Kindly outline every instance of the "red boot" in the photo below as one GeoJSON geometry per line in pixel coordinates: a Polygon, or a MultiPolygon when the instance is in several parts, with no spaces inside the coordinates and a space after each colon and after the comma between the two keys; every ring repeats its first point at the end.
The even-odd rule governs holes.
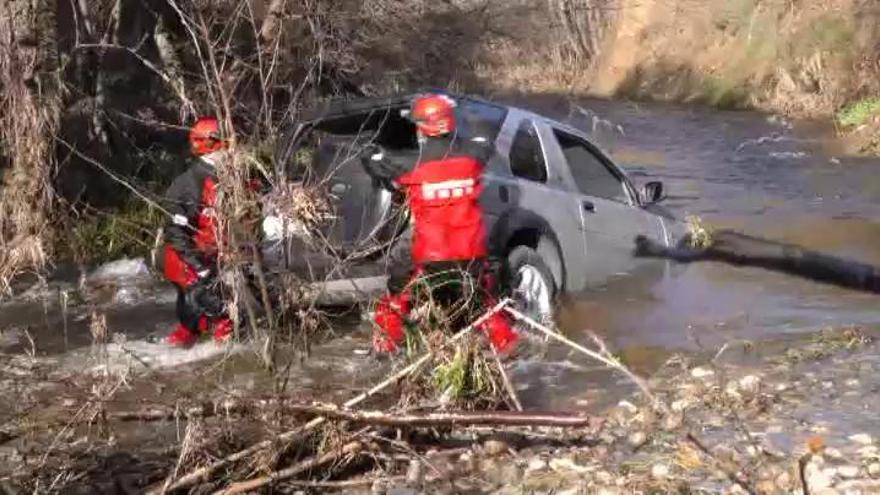
{"type": "Polygon", "coordinates": [[[379,353],[388,353],[395,352],[404,338],[404,315],[409,314],[409,297],[404,294],[399,295],[385,295],[378,302],[374,316],[374,323],[379,327],[379,331],[374,333],[373,340],[374,350],[379,353]]]}
{"type": "Polygon", "coordinates": [[[188,348],[195,344],[198,339],[198,334],[191,331],[181,324],[178,324],[174,331],[167,336],[166,335],[165,342],[169,345],[175,347],[188,348]]]}
{"type": "Polygon", "coordinates": [[[516,332],[505,315],[498,313],[493,313],[485,322],[480,325],[480,330],[486,333],[494,349],[501,354],[509,354],[515,347],[519,338],[516,332]]]}
{"type": "Polygon", "coordinates": [[[222,343],[230,339],[234,332],[233,322],[227,318],[223,318],[214,322],[212,326],[213,339],[217,343],[222,343]]]}

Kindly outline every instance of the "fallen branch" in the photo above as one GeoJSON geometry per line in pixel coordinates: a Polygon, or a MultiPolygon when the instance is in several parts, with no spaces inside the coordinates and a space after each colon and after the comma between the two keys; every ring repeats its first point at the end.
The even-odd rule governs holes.
{"type": "Polygon", "coordinates": [[[284,485],[296,488],[312,488],[335,489],[349,489],[372,485],[378,481],[391,482],[405,481],[406,476],[396,476],[387,478],[358,478],[349,480],[331,481],[312,481],[290,480],[285,481],[284,485]]]}
{"type": "Polygon", "coordinates": [[[515,411],[495,411],[491,412],[473,411],[456,411],[416,414],[390,414],[380,411],[348,411],[331,406],[313,405],[291,405],[290,410],[302,413],[313,414],[328,418],[349,421],[354,423],[398,427],[408,426],[413,427],[460,426],[490,425],[495,426],[543,426],[575,428],[597,426],[602,420],[591,416],[572,415],[561,413],[526,413],[515,411]]]}
{"type": "Polygon", "coordinates": [[[507,374],[500,357],[494,347],[492,348],[494,360],[501,376],[505,388],[516,410],[522,412],[523,408],[515,389],[508,375],[507,374]]]}
{"type": "MultiPolygon", "coordinates": [[[[148,492],[149,495],[155,495],[192,486],[208,478],[212,474],[219,469],[231,463],[236,462],[271,446],[278,443],[292,441],[324,423],[326,419],[322,417],[318,417],[300,427],[281,434],[275,438],[259,442],[245,449],[232,454],[209,465],[195,470],[174,482],[166,483],[166,486],[148,492]]],[[[342,408],[349,408],[364,401],[412,373],[432,358],[433,354],[430,352],[425,354],[417,360],[379,384],[351,399],[344,404],[342,408]]],[[[511,300],[507,298],[498,303],[470,325],[453,336],[452,341],[459,340],[490,317],[510,304],[511,300]]]]}
{"type": "Polygon", "coordinates": [[[344,456],[357,454],[364,448],[360,441],[354,441],[323,455],[306,460],[283,470],[277,471],[264,476],[233,484],[225,490],[216,492],[217,495],[232,495],[250,492],[279,480],[287,479],[334,461],[339,458],[344,456]]]}
{"type": "Polygon", "coordinates": [[[533,328],[581,353],[586,355],[607,365],[612,368],[619,370],[632,380],[651,401],[652,403],[656,402],[654,397],[644,380],[639,377],[616,360],[608,358],[577,343],[537,322],[520,312],[507,306],[505,310],[518,320],[524,322],[533,328]]]}

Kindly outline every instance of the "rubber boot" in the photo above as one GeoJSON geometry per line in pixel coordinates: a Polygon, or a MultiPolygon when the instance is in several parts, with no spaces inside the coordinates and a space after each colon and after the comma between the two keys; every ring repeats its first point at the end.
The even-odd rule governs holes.
{"type": "Polygon", "coordinates": [[[167,336],[166,335],[165,341],[169,346],[184,348],[188,348],[195,344],[199,337],[197,333],[190,330],[181,324],[178,324],[174,331],[167,336]]]}
{"type": "Polygon", "coordinates": [[[213,322],[212,329],[213,340],[217,343],[221,343],[225,342],[231,338],[234,332],[234,326],[232,321],[228,318],[222,318],[213,322]]]}
{"type": "Polygon", "coordinates": [[[500,354],[505,355],[511,353],[516,346],[519,336],[511,325],[506,315],[499,313],[495,313],[480,325],[480,330],[484,332],[488,337],[493,348],[500,354]]]}
{"type": "Polygon", "coordinates": [[[374,322],[380,331],[375,332],[373,338],[373,349],[379,353],[390,353],[395,352],[404,339],[404,316],[409,313],[409,297],[404,294],[397,295],[389,294],[381,298],[378,302],[374,316],[374,322]]]}

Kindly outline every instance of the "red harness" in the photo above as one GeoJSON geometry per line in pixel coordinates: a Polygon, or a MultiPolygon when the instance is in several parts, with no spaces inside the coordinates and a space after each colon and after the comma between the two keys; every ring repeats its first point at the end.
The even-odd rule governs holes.
{"type": "Polygon", "coordinates": [[[479,201],[482,169],[480,162],[470,157],[460,156],[420,163],[411,171],[400,177],[397,182],[405,187],[408,203],[414,220],[412,250],[413,261],[417,264],[428,262],[469,260],[485,257],[487,253],[485,225],[479,201]]]}

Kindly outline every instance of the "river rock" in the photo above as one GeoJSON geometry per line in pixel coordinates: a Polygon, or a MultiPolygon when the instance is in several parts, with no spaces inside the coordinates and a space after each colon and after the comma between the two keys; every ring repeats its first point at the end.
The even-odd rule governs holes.
{"type": "Polygon", "coordinates": [[[857,466],[849,465],[845,465],[837,468],[837,472],[841,477],[846,478],[854,478],[858,476],[860,471],[857,466]]]}
{"type": "Polygon", "coordinates": [[[845,382],[846,386],[850,387],[851,388],[855,388],[859,387],[861,383],[858,379],[850,379],[845,382]]]}
{"type": "Polygon", "coordinates": [[[858,453],[862,458],[867,459],[880,459],[880,450],[877,446],[873,445],[867,445],[858,449],[858,453]]]}
{"type": "Polygon", "coordinates": [[[693,400],[688,398],[684,398],[673,402],[670,407],[673,412],[684,412],[693,404],[693,400]]]}
{"type": "Polygon", "coordinates": [[[642,431],[636,431],[629,435],[627,439],[628,444],[633,448],[637,448],[644,444],[647,439],[647,435],[642,431]]]}
{"type": "Polygon", "coordinates": [[[487,440],[483,445],[484,450],[487,455],[492,456],[497,456],[502,454],[508,452],[509,446],[504,442],[497,440],[487,440]]]}
{"type": "Polygon", "coordinates": [[[653,479],[659,480],[663,480],[668,478],[670,471],[668,466],[664,464],[654,464],[651,469],[651,475],[653,479]]]}
{"type": "Polygon", "coordinates": [[[704,367],[697,367],[691,370],[691,377],[698,379],[706,379],[711,377],[715,375],[715,372],[711,369],[704,367]]]}
{"type": "Polygon", "coordinates": [[[776,486],[772,480],[762,480],[755,484],[757,493],[764,494],[768,494],[776,492],[776,486]]]}
{"type": "Polygon", "coordinates": [[[525,471],[530,472],[541,471],[548,468],[548,463],[543,459],[539,458],[535,458],[530,460],[525,471]]]}
{"type": "Polygon", "coordinates": [[[747,375],[739,380],[738,385],[741,392],[746,395],[750,396],[754,396],[759,392],[761,384],[761,378],[755,375],[747,375]]]}
{"type": "Polygon", "coordinates": [[[666,415],[663,419],[662,425],[663,429],[669,431],[678,429],[683,423],[684,419],[684,415],[682,411],[676,412],[673,411],[666,415]]]}
{"type": "Polygon", "coordinates": [[[871,445],[873,442],[873,438],[869,434],[863,433],[858,433],[860,434],[850,435],[849,440],[855,443],[862,445],[871,445]]]}
{"type": "Polygon", "coordinates": [[[472,453],[468,452],[464,452],[459,458],[462,469],[466,472],[472,472],[476,470],[477,466],[476,461],[472,453]]]}
{"type": "Polygon", "coordinates": [[[867,468],[867,471],[869,475],[873,477],[877,477],[880,476],[880,463],[874,462],[875,463],[871,463],[867,468]]]}
{"type": "Polygon", "coordinates": [[[636,414],[638,411],[638,407],[631,403],[631,402],[624,400],[623,400],[618,403],[618,407],[630,413],[631,414],[636,414]]]}

